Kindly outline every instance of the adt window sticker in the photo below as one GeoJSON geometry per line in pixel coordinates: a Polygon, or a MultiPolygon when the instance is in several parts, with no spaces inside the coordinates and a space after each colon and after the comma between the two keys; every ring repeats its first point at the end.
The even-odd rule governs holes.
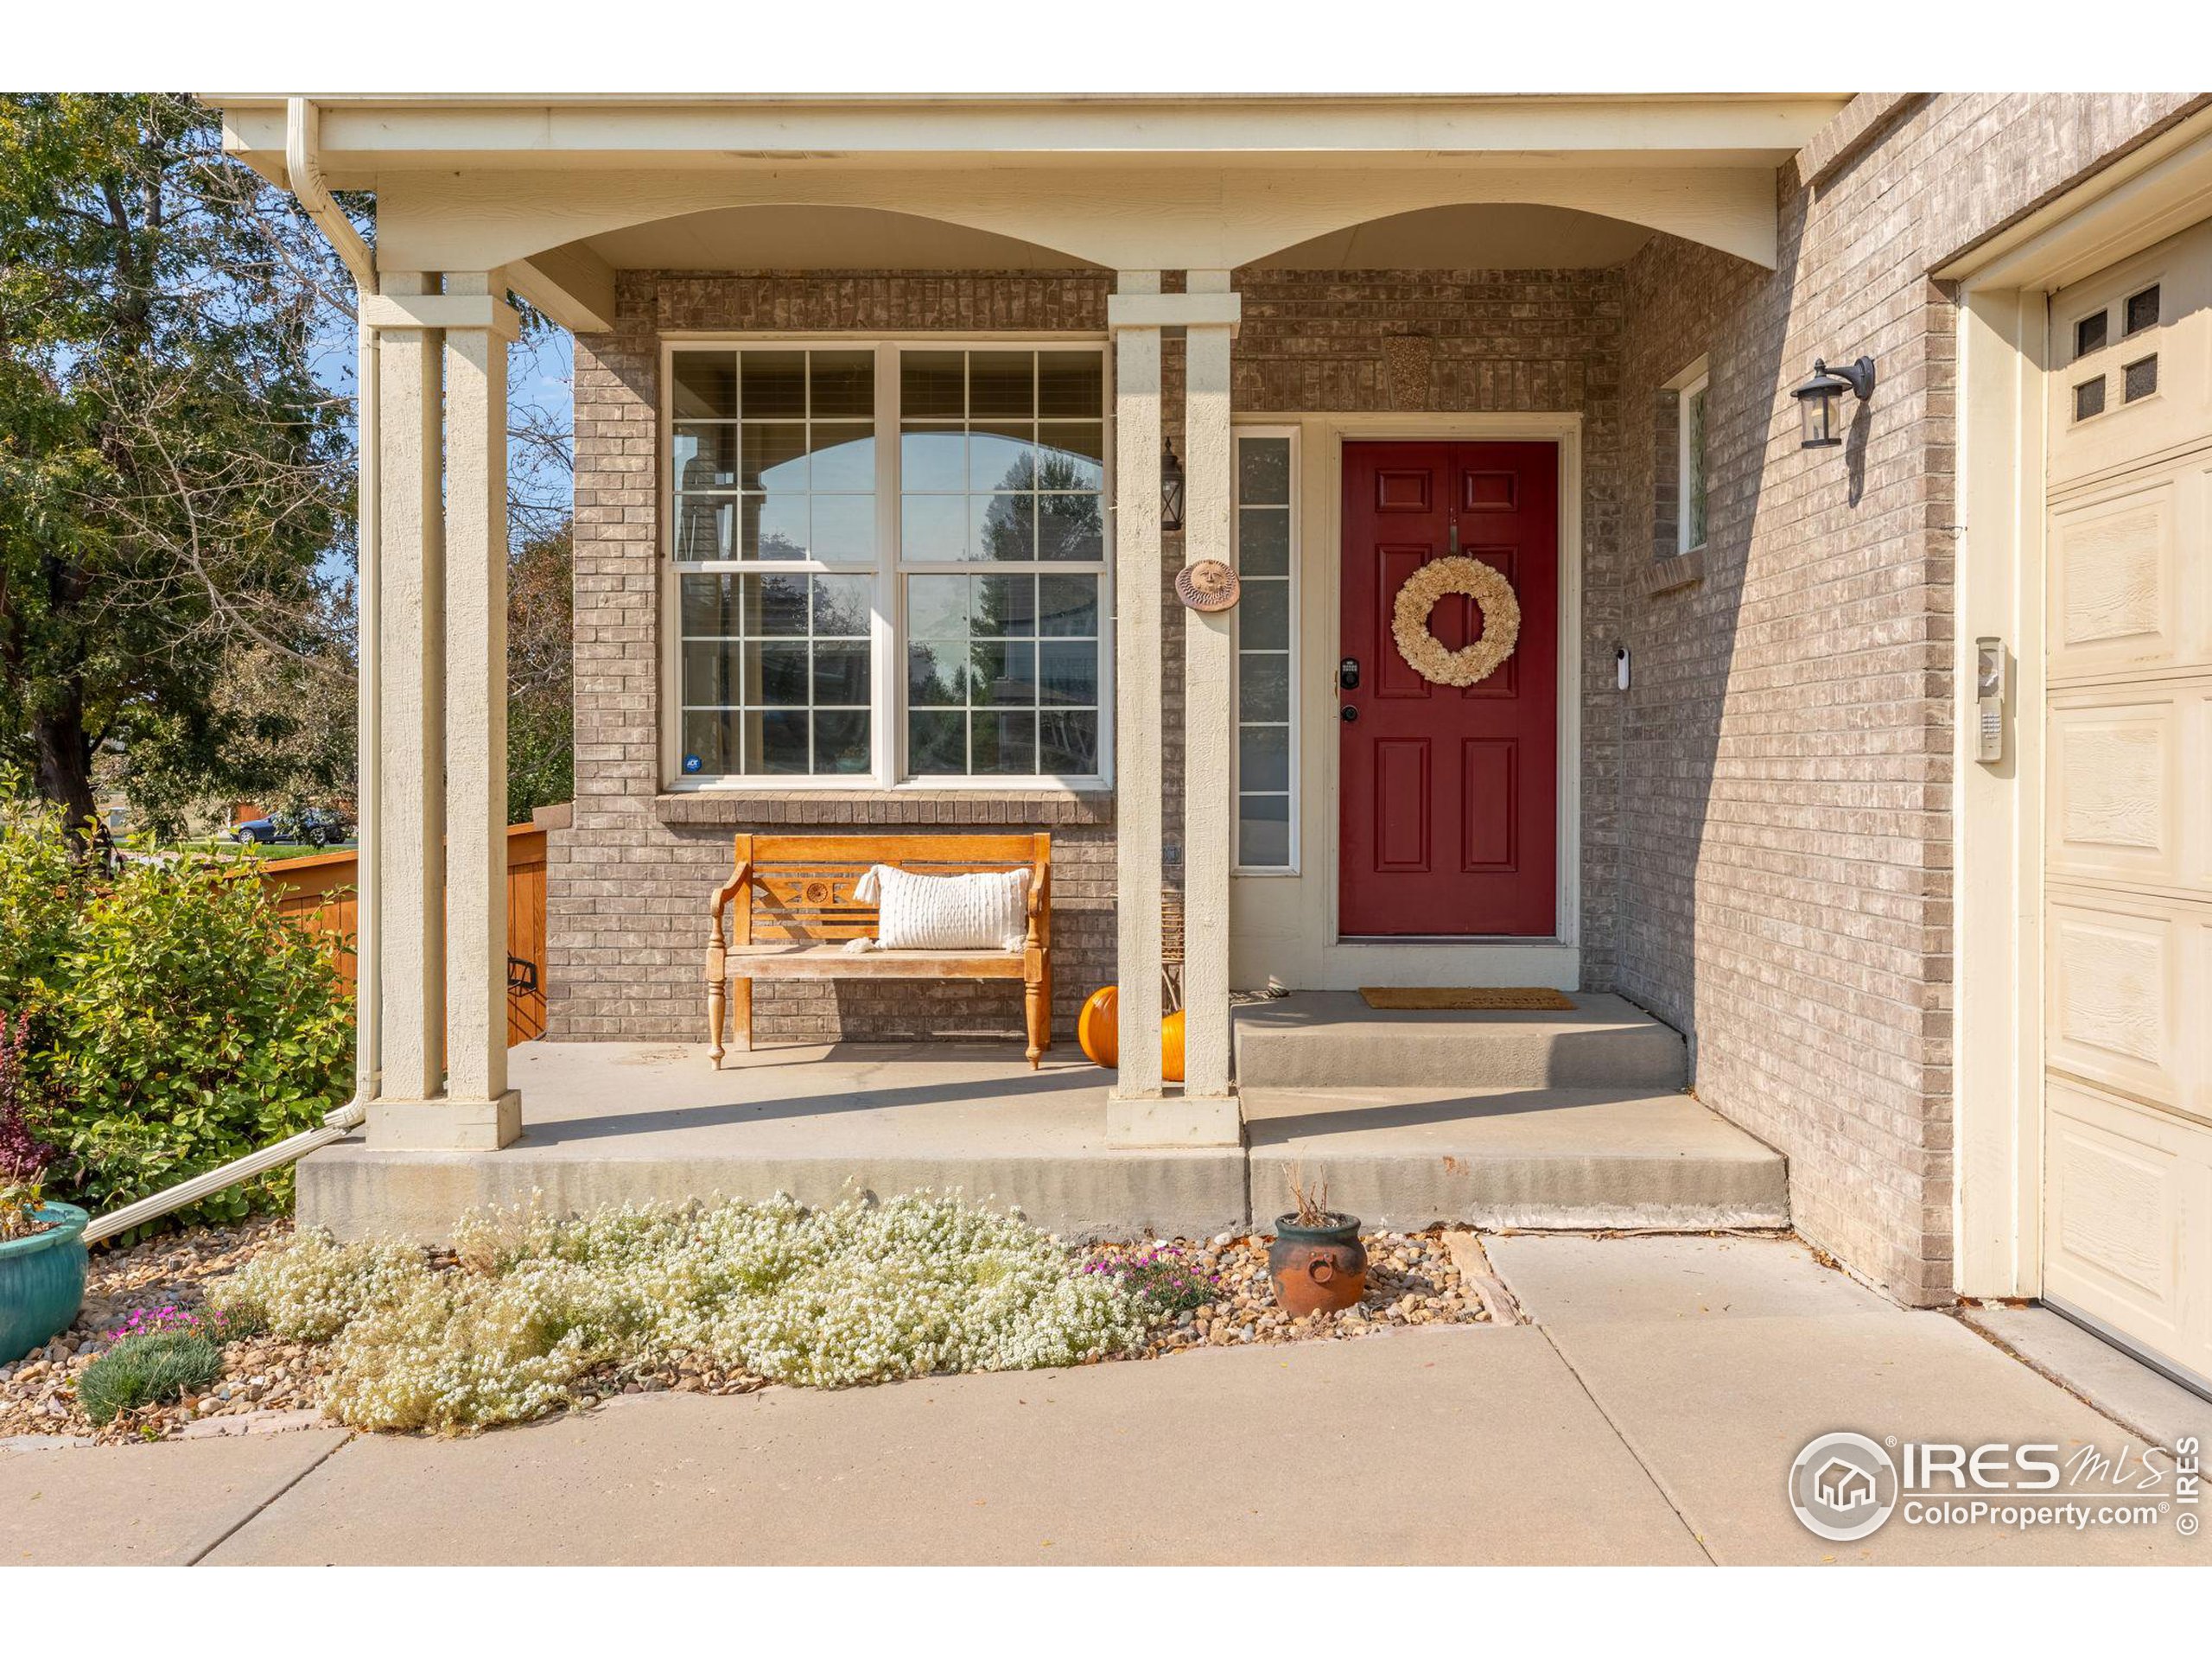
{"type": "Polygon", "coordinates": [[[702,768],[702,763],[699,755],[688,753],[683,757],[682,766],[683,772],[688,775],[699,773],[702,768]]]}

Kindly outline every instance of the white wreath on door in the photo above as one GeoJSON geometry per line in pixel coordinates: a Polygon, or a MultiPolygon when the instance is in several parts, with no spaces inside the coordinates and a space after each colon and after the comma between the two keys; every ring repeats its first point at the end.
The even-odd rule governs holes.
{"type": "Polygon", "coordinates": [[[1472,685],[1491,675],[1510,658],[1517,645],[1522,614],[1513,587],[1502,573],[1477,559],[1456,555],[1426,563],[1411,575],[1397,592],[1394,605],[1393,637],[1402,658],[1430,683],[1457,687],[1472,685]],[[1455,593],[1474,599],[1483,616],[1483,632],[1476,641],[1456,650],[1446,647],[1430,630],[1428,618],[1437,602],[1455,593]]]}

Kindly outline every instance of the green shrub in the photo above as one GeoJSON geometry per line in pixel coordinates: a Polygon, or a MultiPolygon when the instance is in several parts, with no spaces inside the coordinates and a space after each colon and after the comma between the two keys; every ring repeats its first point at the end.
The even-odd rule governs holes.
{"type": "MultiPolygon", "coordinates": [[[[47,1104],[41,1135],[60,1154],[48,1179],[59,1194],[97,1211],[127,1204],[318,1123],[351,1092],[352,1000],[322,948],[280,915],[251,860],[192,856],[130,859],[116,874],[73,861],[54,812],[19,800],[0,807],[0,1003],[29,1016],[32,1039],[29,1062],[47,1104]]],[[[289,1202],[288,1169],[226,1191],[180,1214],[182,1220],[226,1220],[289,1202]]]]}
{"type": "Polygon", "coordinates": [[[27,1014],[49,997],[60,975],[60,962],[73,941],[78,916],[92,880],[92,868],[71,858],[56,809],[12,797],[20,785],[16,776],[0,769],[0,1007],[27,1014]]]}
{"type": "Polygon", "coordinates": [[[107,1424],[119,1414],[149,1404],[171,1402],[188,1392],[199,1393],[212,1386],[223,1373],[221,1352],[213,1342],[196,1332],[170,1328],[126,1338],[86,1368],[77,1382],[78,1400],[87,1416],[97,1424],[107,1424]]]}

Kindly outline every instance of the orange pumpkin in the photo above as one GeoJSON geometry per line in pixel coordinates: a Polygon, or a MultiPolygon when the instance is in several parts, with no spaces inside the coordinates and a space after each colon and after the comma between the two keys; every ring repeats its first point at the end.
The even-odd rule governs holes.
{"type": "MultiPolygon", "coordinates": [[[[1107,1068],[1118,1068],[1118,988],[1109,985],[1094,993],[1084,1003],[1077,1020],[1077,1039],[1084,1054],[1094,1063],[1107,1068]]],[[[1162,1023],[1163,1071],[1165,1081],[1183,1081],[1185,1058],[1185,1014],[1179,1010],[1166,1016],[1162,1023]]]]}
{"type": "Polygon", "coordinates": [[[1078,1016],[1077,1034],[1079,1046],[1084,1054],[1096,1065],[1110,1069],[1118,1066],[1117,987],[1109,985],[1091,994],[1083,1007],[1078,1016]]]}

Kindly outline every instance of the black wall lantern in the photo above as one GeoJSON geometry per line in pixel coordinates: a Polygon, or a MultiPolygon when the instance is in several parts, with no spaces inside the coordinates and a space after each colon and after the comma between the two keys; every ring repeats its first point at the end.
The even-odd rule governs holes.
{"type": "Polygon", "coordinates": [[[1171,438],[1164,440],[1161,463],[1161,526],[1164,532],[1179,532],[1183,527],[1185,489],[1184,468],[1175,454],[1171,438]]]}
{"type": "Polygon", "coordinates": [[[1816,359],[1812,377],[1793,391],[1800,404],[1802,422],[1802,448],[1834,447],[1844,442],[1838,433],[1836,412],[1843,391],[1852,391],[1863,403],[1870,395],[1875,382],[1875,363],[1871,357],[1863,355],[1850,365],[1831,371],[1823,359],[1816,359]]]}

